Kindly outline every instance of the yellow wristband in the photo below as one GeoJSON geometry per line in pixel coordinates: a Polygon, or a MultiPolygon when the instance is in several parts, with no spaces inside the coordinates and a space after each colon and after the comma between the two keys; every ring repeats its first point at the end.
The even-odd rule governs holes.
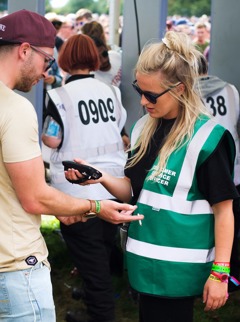
{"type": "Polygon", "coordinates": [[[210,273],[209,279],[217,282],[221,282],[221,280],[217,277],[216,277],[211,274],[210,273]]]}

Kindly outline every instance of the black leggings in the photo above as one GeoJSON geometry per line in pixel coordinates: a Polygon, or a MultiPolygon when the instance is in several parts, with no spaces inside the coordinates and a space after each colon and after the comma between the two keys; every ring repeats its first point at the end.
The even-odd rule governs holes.
{"type": "Polygon", "coordinates": [[[170,299],[163,298],[146,295],[141,294],[139,300],[139,322],[183,322],[193,322],[193,318],[194,298],[170,299]]]}

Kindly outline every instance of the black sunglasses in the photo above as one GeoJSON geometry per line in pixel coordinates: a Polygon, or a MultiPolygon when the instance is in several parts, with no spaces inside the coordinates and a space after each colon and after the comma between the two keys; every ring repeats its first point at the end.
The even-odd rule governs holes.
{"type": "Polygon", "coordinates": [[[135,80],[132,84],[133,87],[141,97],[143,94],[144,96],[150,103],[155,104],[157,103],[157,99],[161,96],[168,92],[180,84],[181,84],[180,81],[177,85],[169,87],[169,88],[159,94],[154,94],[150,92],[146,91],[142,91],[138,85],[137,84],[137,80],[135,80]]]}

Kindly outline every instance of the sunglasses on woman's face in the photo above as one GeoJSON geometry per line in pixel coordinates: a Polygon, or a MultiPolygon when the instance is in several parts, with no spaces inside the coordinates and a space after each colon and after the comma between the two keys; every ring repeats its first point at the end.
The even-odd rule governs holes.
{"type": "Polygon", "coordinates": [[[154,94],[150,92],[146,91],[142,91],[138,85],[137,84],[137,80],[135,80],[132,84],[133,87],[140,96],[144,95],[144,96],[150,103],[155,104],[157,103],[157,99],[174,88],[180,84],[180,81],[177,85],[169,87],[169,88],[159,94],[154,94]]]}

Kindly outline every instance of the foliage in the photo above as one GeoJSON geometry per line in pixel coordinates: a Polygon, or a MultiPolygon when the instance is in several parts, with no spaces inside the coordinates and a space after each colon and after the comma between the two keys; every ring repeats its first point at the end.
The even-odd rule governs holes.
{"type": "MultiPolygon", "coordinates": [[[[210,15],[211,11],[211,0],[168,0],[168,14],[172,16],[173,15],[179,15],[188,17],[195,16],[199,17],[203,15],[203,14],[210,15]]],[[[67,4],[63,8],[54,9],[55,12],[63,14],[71,13],[75,13],[77,11],[81,8],[87,8],[93,12],[101,14],[109,12],[109,0],[69,0],[67,4]]],[[[46,12],[52,10],[50,4],[50,0],[46,0],[46,12]]],[[[128,0],[121,0],[121,15],[123,11],[124,1],[128,0]]]]}
{"type": "Polygon", "coordinates": [[[45,12],[51,12],[52,10],[51,3],[50,5],[50,0],[45,0],[45,12]]]}
{"type": "Polygon", "coordinates": [[[45,0],[46,6],[46,12],[53,11],[59,14],[62,14],[75,13],[81,8],[87,8],[92,11],[92,12],[101,14],[102,13],[108,13],[109,9],[109,0],[108,1],[104,0],[69,0],[67,4],[63,7],[59,8],[51,8],[51,4],[50,6],[51,1],[49,0],[45,0]]]}
{"type": "Polygon", "coordinates": [[[211,12],[211,0],[168,0],[168,14],[169,16],[178,15],[188,17],[195,16],[199,17],[205,14],[209,16],[210,16],[211,12]]]}
{"type": "MultiPolygon", "coordinates": [[[[211,0],[168,0],[168,13],[170,16],[174,15],[178,15],[190,17],[191,16],[195,16],[199,17],[203,15],[203,14],[210,15],[211,11],[211,0]]],[[[60,8],[51,8],[51,0],[45,0],[45,11],[48,12],[53,11],[57,13],[62,14],[74,13],[81,8],[89,8],[92,12],[101,14],[109,12],[109,0],[70,0],[64,7],[60,8]]],[[[8,0],[0,0],[0,11],[7,10],[7,6],[8,0]]],[[[129,1],[127,0],[121,0],[121,15],[123,10],[124,1],[129,1]]]]}
{"type": "Polygon", "coordinates": [[[50,232],[55,231],[60,229],[60,223],[58,219],[54,216],[44,215],[42,215],[41,228],[42,231],[50,232]]]}
{"type": "Polygon", "coordinates": [[[8,4],[8,0],[0,0],[0,11],[4,11],[7,10],[8,4]]]}

